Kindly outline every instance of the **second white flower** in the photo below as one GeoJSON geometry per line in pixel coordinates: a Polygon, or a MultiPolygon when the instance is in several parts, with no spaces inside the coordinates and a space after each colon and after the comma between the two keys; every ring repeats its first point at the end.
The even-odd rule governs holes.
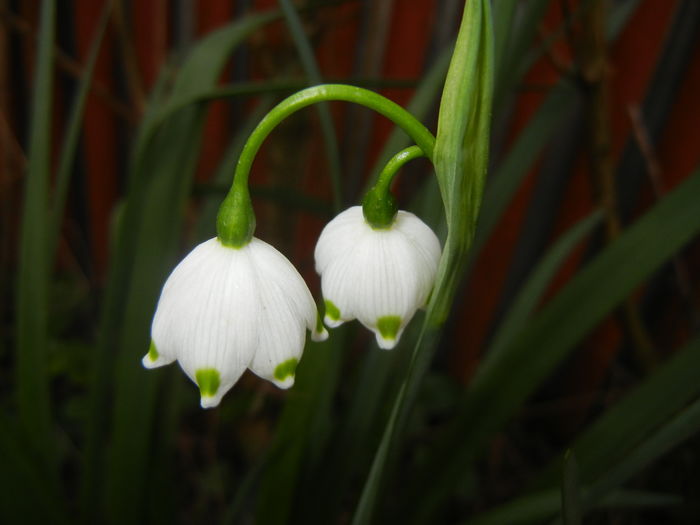
{"type": "Polygon", "coordinates": [[[432,230],[411,212],[399,211],[390,227],[383,229],[372,228],[365,220],[361,206],[355,206],[339,214],[324,229],[315,248],[316,271],[321,275],[322,290],[326,306],[325,323],[330,327],[335,327],[346,321],[357,319],[365,326],[374,332],[379,346],[384,349],[392,349],[399,340],[404,329],[417,310],[426,304],[433,286],[441,253],[440,243],[432,230]]]}

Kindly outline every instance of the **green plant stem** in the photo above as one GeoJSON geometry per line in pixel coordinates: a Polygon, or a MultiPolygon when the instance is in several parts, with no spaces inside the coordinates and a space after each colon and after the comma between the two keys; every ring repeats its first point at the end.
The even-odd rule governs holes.
{"type": "Polygon", "coordinates": [[[412,160],[424,157],[427,155],[417,146],[411,146],[401,151],[392,157],[382,170],[375,185],[376,189],[381,192],[388,193],[394,177],[403,166],[412,160]]]}
{"type": "Polygon", "coordinates": [[[429,130],[406,110],[381,95],[365,89],[341,84],[327,84],[313,87],[297,92],[281,102],[266,115],[250,136],[240,156],[231,189],[221,206],[217,220],[217,234],[223,244],[236,248],[244,247],[251,240],[255,227],[255,219],[248,189],[249,174],[254,158],[265,139],[280,122],[297,111],[315,103],[329,101],[345,101],[359,104],[373,110],[386,117],[399,126],[409,135],[428,158],[432,161],[435,138],[429,130]]]}
{"type": "Polygon", "coordinates": [[[394,177],[403,166],[410,161],[417,158],[425,157],[425,153],[417,146],[411,146],[394,155],[388,162],[382,170],[375,185],[368,191],[363,200],[363,213],[366,221],[375,229],[382,229],[389,228],[395,219],[398,209],[395,199],[389,190],[394,177]]]}

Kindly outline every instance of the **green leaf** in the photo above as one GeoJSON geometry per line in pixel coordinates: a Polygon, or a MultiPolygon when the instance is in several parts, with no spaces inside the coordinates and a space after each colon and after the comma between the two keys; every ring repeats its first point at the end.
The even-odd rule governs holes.
{"type": "MultiPolygon", "coordinates": [[[[99,496],[103,486],[100,480],[106,478],[107,514],[115,523],[139,522],[144,512],[151,459],[149,453],[154,423],[155,395],[160,373],[143,371],[139,361],[147,349],[151,319],[160,288],[176,251],[182,214],[198,155],[205,107],[198,105],[185,108],[167,120],[167,126],[159,126],[160,109],[150,110],[137,140],[131,166],[129,193],[120,228],[104,306],[94,385],[95,390],[86,458],[83,498],[87,516],[93,519],[103,502],[99,496]],[[105,443],[107,396],[112,380],[113,369],[115,390],[112,420],[113,433],[106,477],[102,471],[106,463],[99,444],[105,443]]],[[[175,104],[211,90],[232,50],[252,32],[276,18],[275,14],[265,13],[244,18],[209,35],[194,48],[179,73],[167,104],[175,104]]]]}
{"type": "Polygon", "coordinates": [[[607,471],[591,488],[585,499],[595,502],[599,498],[603,497],[614,488],[628,481],[636,474],[687,439],[698,434],[700,430],[700,400],[696,400],[688,407],[682,411],[650,436],[607,471]]]}
{"type": "Polygon", "coordinates": [[[506,350],[497,362],[483,364],[469,389],[458,415],[438,449],[440,457],[432,462],[435,470],[426,476],[434,480],[428,492],[424,493],[420,512],[415,515],[424,520],[436,510],[460,477],[489,439],[513,414],[580,340],[638,285],[700,231],[700,214],[696,212],[695,198],[700,190],[700,172],[696,172],[663,199],[588,265],[535,317],[506,350]]]}
{"type": "MultiPolygon", "coordinates": [[[[311,85],[324,83],[314,55],[313,49],[304,31],[296,9],[290,0],[278,0],[301,60],[305,73],[309,80],[311,85]]],[[[341,171],[340,158],[338,144],[328,103],[320,103],[317,108],[320,120],[322,133],[328,158],[329,170],[333,192],[334,207],[336,212],[341,211],[342,206],[341,183],[340,185],[341,171]]]]}
{"type": "Polygon", "coordinates": [[[51,127],[53,76],[53,49],[55,37],[55,1],[49,0],[42,3],[31,115],[28,162],[19,248],[16,321],[16,350],[17,400],[20,419],[26,436],[27,444],[42,459],[43,467],[54,476],[54,465],[49,381],[46,365],[48,358],[48,293],[49,277],[52,266],[50,259],[49,190],[51,151],[51,127]]]}
{"type": "Polygon", "coordinates": [[[499,108],[504,104],[505,98],[517,88],[523,75],[531,65],[526,59],[539,26],[549,4],[549,0],[533,0],[517,5],[519,11],[517,18],[513,12],[516,8],[517,2],[496,2],[496,30],[495,34],[497,65],[495,82],[496,90],[494,95],[495,107],[499,108]]]}
{"type": "Polygon", "coordinates": [[[51,210],[51,217],[52,239],[49,254],[53,256],[58,240],[63,219],[66,196],[72,171],[73,171],[85,108],[90,87],[92,84],[93,74],[111,11],[111,3],[107,3],[104,7],[93,38],[73,105],[66,130],[56,175],[56,181],[51,210]]]}
{"type": "MultiPolygon", "coordinates": [[[[550,489],[526,495],[507,502],[494,509],[479,515],[473,519],[466,521],[463,525],[530,525],[539,524],[555,516],[559,509],[561,504],[559,489],[550,489]]],[[[623,489],[610,491],[591,508],[598,509],[645,509],[671,506],[681,504],[683,500],[679,496],[632,490],[623,489]]]]}
{"type": "Polygon", "coordinates": [[[510,149],[487,182],[473,246],[469,256],[473,261],[485,243],[523,180],[566,115],[566,109],[571,106],[576,96],[575,90],[565,84],[559,84],[550,90],[548,95],[510,149]]]}
{"type": "Polygon", "coordinates": [[[320,453],[324,446],[322,437],[328,434],[323,428],[325,422],[330,418],[332,403],[340,367],[344,337],[336,331],[333,340],[322,343],[307,343],[303,358],[299,365],[294,388],[290,392],[277,428],[274,441],[269,452],[261,484],[255,522],[273,525],[290,523],[295,501],[295,495],[302,487],[300,482],[305,463],[313,458],[313,451],[320,453]]]}
{"type": "MultiPolygon", "coordinates": [[[[697,372],[700,368],[700,338],[696,338],[679,350],[650,377],[646,381],[615,404],[579,436],[571,447],[578,459],[582,479],[587,485],[597,479],[615,463],[690,401],[700,394],[700,383],[697,379],[697,372]]],[[[556,464],[553,464],[541,477],[540,486],[551,483],[556,478],[556,464]]]]}
{"type": "Polygon", "coordinates": [[[596,211],[578,223],[563,235],[542,259],[529,277],[527,281],[513,301],[503,320],[499,325],[492,341],[486,354],[486,360],[491,361],[497,360],[500,354],[517,336],[523,329],[527,321],[536,307],[555,273],[574,247],[599,223],[602,216],[600,212],[596,211]]]}
{"type": "Polygon", "coordinates": [[[0,522],[5,523],[18,523],[18,518],[23,523],[50,523],[65,524],[69,523],[64,506],[52,480],[47,479],[44,465],[37,465],[38,456],[28,453],[23,433],[4,413],[0,413],[0,484],[0,522]]]}
{"type": "MultiPolygon", "coordinates": [[[[691,400],[700,394],[700,384],[697,380],[697,371],[700,367],[700,337],[676,352],[674,356],[642,384],[610,408],[579,437],[572,446],[577,458],[580,479],[592,489],[592,494],[588,490],[584,503],[589,507],[629,507],[679,504],[681,500],[676,496],[658,495],[625,490],[617,491],[611,481],[620,479],[608,478],[609,474],[622,471],[618,465],[628,465],[627,456],[691,400]]],[[[473,523],[527,523],[537,518],[542,520],[556,513],[555,489],[547,489],[522,496],[491,511],[476,519],[473,523]],[[511,512],[519,518],[507,519],[511,512]]],[[[543,488],[556,482],[562,458],[552,463],[538,482],[538,487],[543,488]]]]}
{"type": "Polygon", "coordinates": [[[571,451],[567,451],[564,457],[562,488],[561,491],[562,509],[562,513],[564,525],[580,525],[582,521],[582,512],[581,508],[578,466],[575,458],[571,451]]]}

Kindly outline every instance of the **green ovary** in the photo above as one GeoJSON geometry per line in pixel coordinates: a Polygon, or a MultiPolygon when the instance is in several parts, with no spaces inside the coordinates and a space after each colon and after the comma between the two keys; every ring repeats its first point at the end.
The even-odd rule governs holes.
{"type": "Polygon", "coordinates": [[[214,397],[216,394],[220,385],[220,375],[217,369],[211,368],[197,370],[195,374],[196,381],[201,393],[202,397],[214,397]]]}
{"type": "Polygon", "coordinates": [[[401,325],[401,317],[397,316],[384,316],[377,319],[377,328],[384,339],[389,340],[395,340],[401,325]]]}
{"type": "Polygon", "coordinates": [[[328,299],[324,300],[326,316],[330,319],[334,321],[339,321],[341,317],[340,311],[336,305],[328,299]]]}
{"type": "Polygon", "coordinates": [[[159,354],[156,348],[154,341],[151,341],[150,346],[148,352],[148,356],[150,360],[150,361],[154,362],[158,359],[159,355],[159,354]]]}
{"type": "Polygon", "coordinates": [[[292,358],[281,363],[276,367],[274,371],[274,378],[280,381],[284,381],[288,376],[294,376],[295,372],[298,362],[298,358],[292,358]]]}

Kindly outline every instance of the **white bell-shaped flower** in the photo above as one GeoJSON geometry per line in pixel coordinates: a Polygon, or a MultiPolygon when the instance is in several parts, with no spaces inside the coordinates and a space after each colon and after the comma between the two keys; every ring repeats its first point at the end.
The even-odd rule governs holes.
{"type": "Polygon", "coordinates": [[[275,248],[256,238],[241,248],[226,247],[216,237],[199,245],[175,268],[163,287],[151,328],[152,345],[141,363],[148,368],[160,367],[177,360],[184,371],[200,387],[202,408],[217,406],[222,397],[237,381],[247,368],[281,388],[288,388],[293,385],[295,369],[303,351],[307,329],[311,331],[313,340],[324,340],[328,334],[322,326],[318,326],[316,305],[303,279],[289,261],[275,248]]]}
{"type": "Polygon", "coordinates": [[[396,345],[405,327],[418,309],[425,306],[433,286],[441,253],[440,243],[433,231],[413,213],[399,210],[392,224],[388,228],[375,229],[366,222],[361,206],[356,206],[345,210],[328,223],[322,232],[315,249],[316,271],[321,275],[322,289],[326,307],[325,322],[330,328],[355,318],[375,333],[378,344],[382,349],[391,349],[396,345]]]}

